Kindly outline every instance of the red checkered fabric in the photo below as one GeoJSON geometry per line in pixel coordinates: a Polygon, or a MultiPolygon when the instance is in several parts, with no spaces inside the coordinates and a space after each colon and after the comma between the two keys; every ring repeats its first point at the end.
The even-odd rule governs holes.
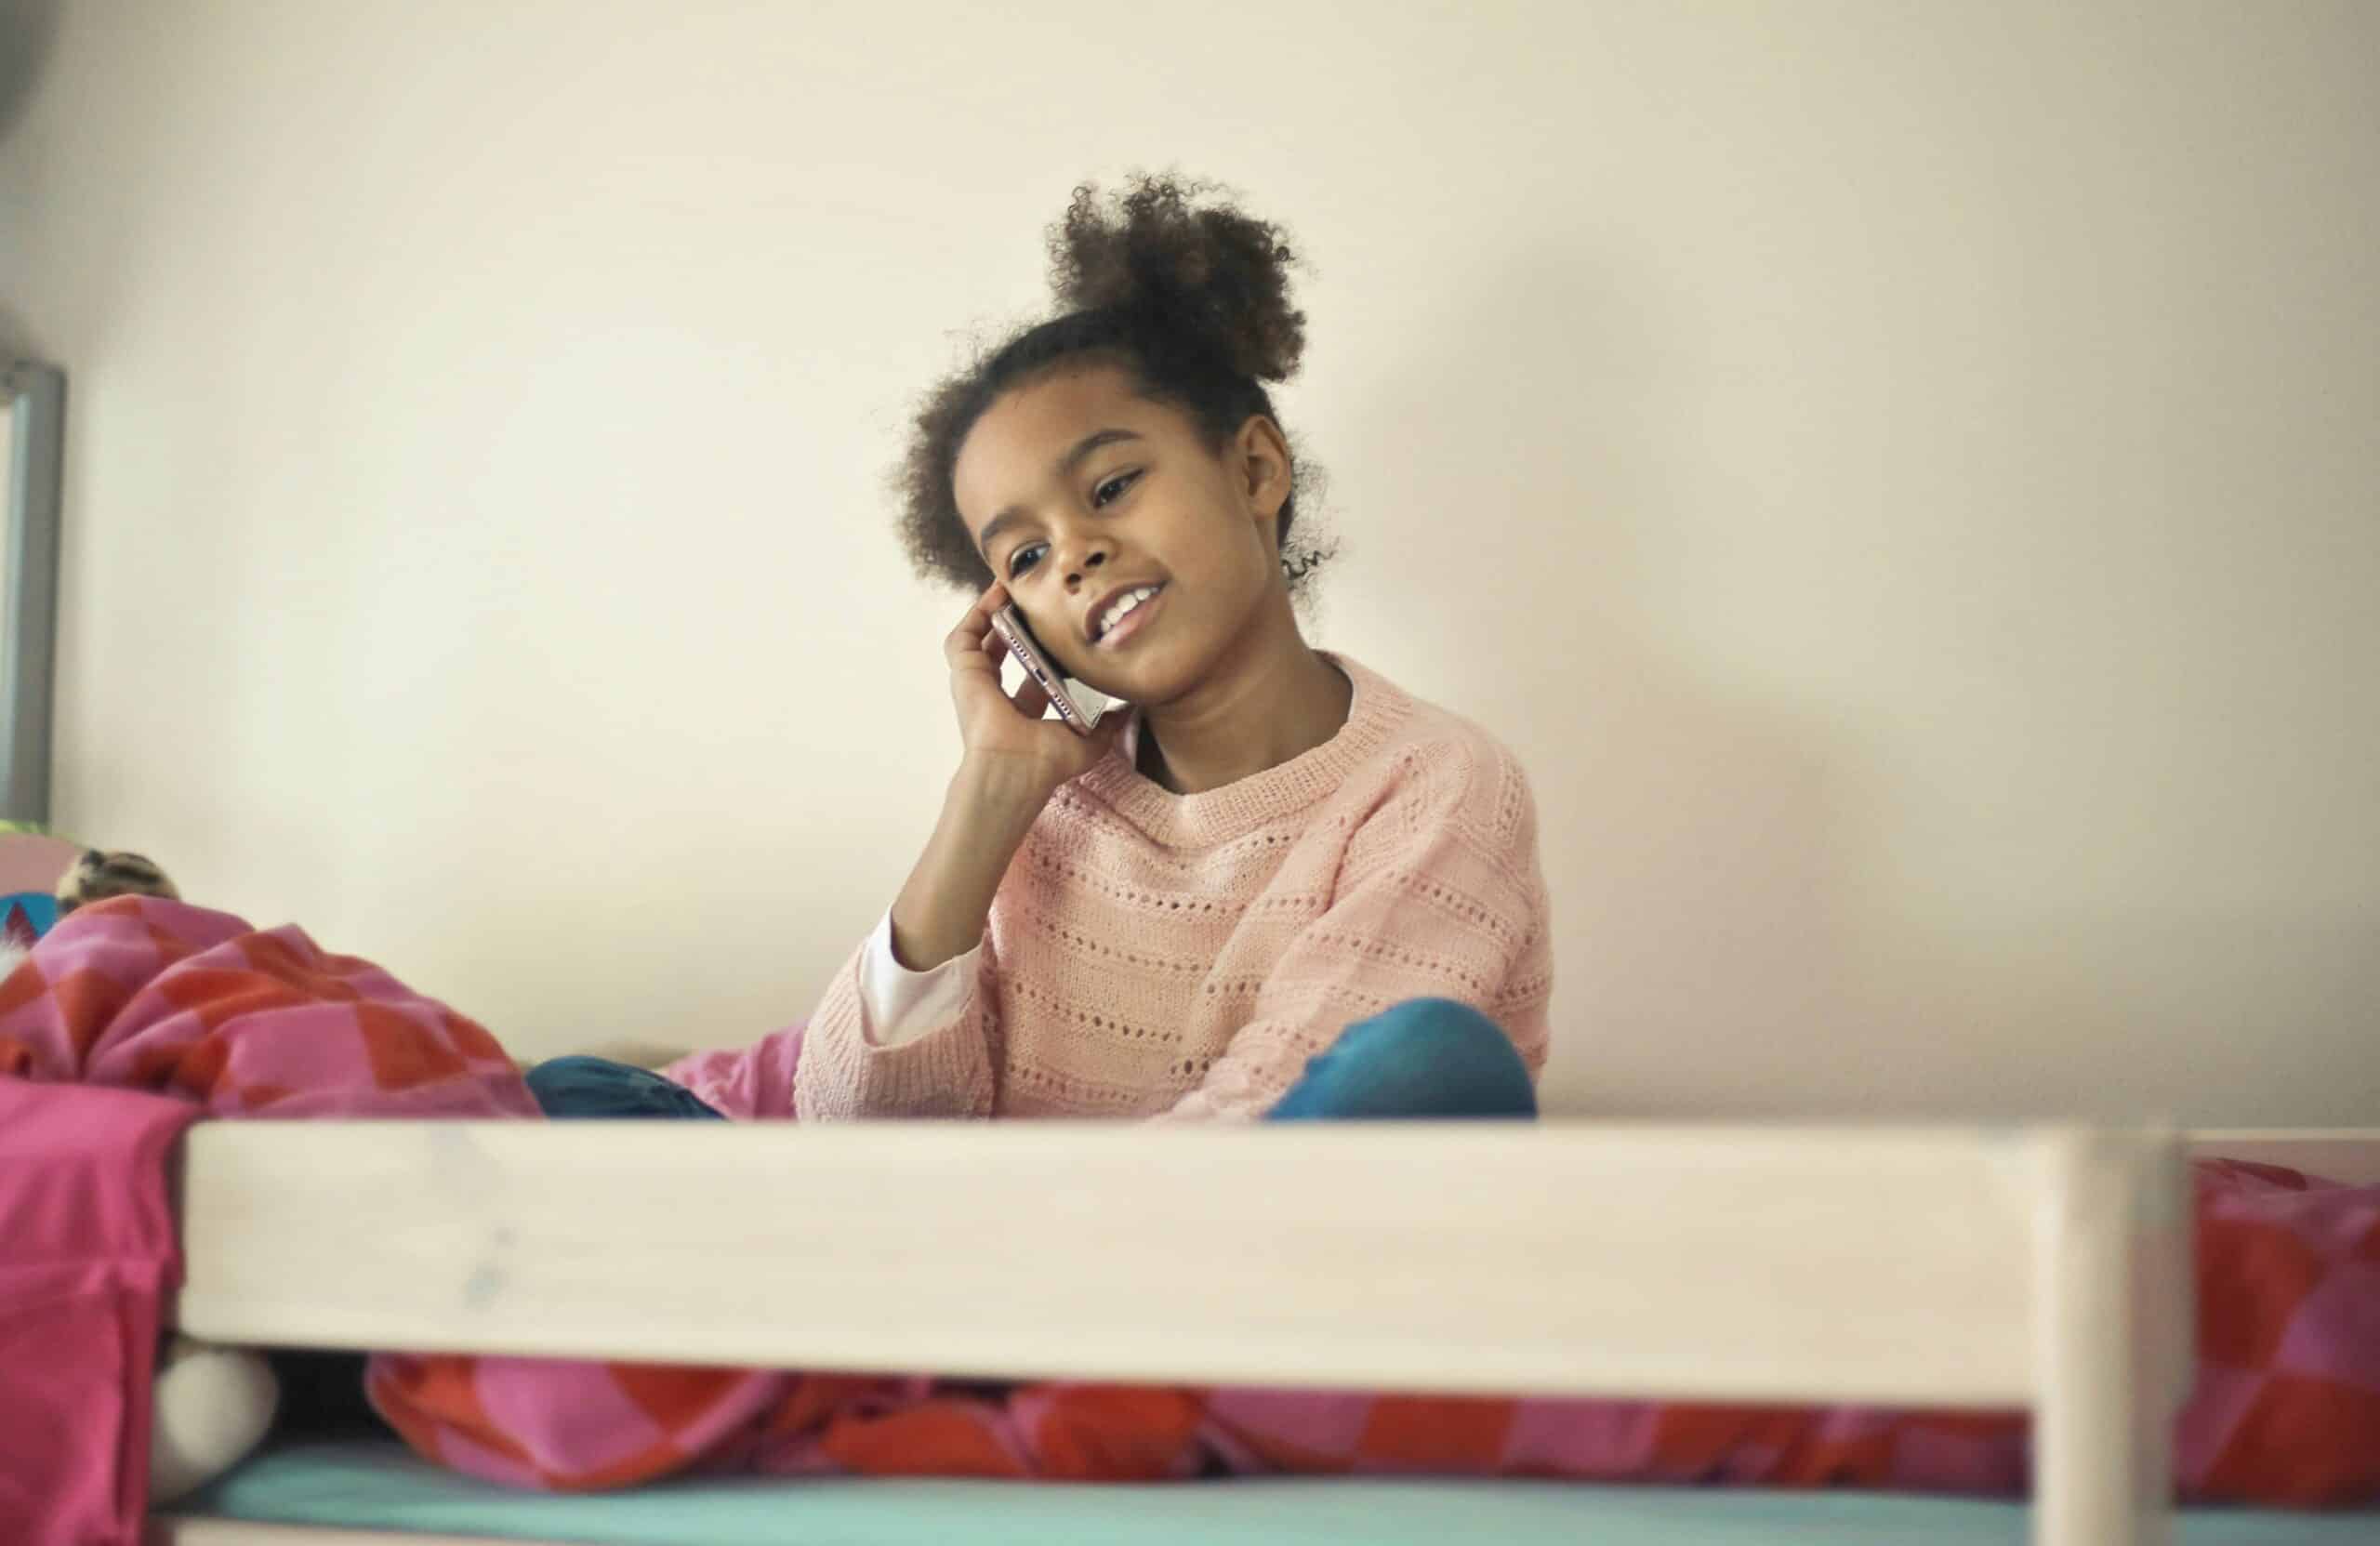
{"type": "Polygon", "coordinates": [[[2214,1160],[2197,1166],[2197,1379],[2178,1431],[2180,1470],[2190,1495],[2207,1500],[2315,1507],[2350,1504],[2380,1496],[2380,1186],[2342,1186],[2277,1167],[2214,1160]]]}
{"type": "Polygon", "coordinates": [[[218,1117],[383,1116],[534,1117],[539,1112],[513,1064],[486,1030],[364,960],[324,952],[298,927],[258,931],[231,915],[159,898],[126,896],[86,905],[60,921],[0,984],[0,1075],[138,1089],[186,1097],[218,1117]]]}

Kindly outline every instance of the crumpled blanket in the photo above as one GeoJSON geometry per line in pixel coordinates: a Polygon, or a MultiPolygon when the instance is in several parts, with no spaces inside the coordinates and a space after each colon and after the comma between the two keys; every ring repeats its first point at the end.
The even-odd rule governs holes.
{"type": "MultiPolygon", "coordinates": [[[[2020,1415],[1536,1398],[1517,1400],[1255,1389],[951,1381],[925,1376],[747,1370],[456,1355],[379,1354],[369,1364],[372,1403],[414,1449],[435,1462],[517,1487],[597,1490],[694,1471],[1144,1480],[1249,1472],[1421,1473],[2016,1493],[2028,1484],[2026,1424],[2020,1415]]],[[[128,898],[77,911],[0,988],[0,1073],[168,1091],[219,1116],[536,1116],[518,1072],[486,1031],[364,961],[323,953],[298,929],[254,932],[237,918],[178,903],[128,898]]],[[[2335,1506],[2380,1496],[2380,1188],[2333,1187],[2270,1167],[2198,1165],[2201,1380],[2175,1435],[2178,1490],[2183,1500],[2335,1506]]],[[[798,1035],[771,1038],[782,1053],[798,1051],[798,1035]]]]}
{"type": "Polygon", "coordinates": [[[181,1272],[165,1168],[176,1138],[200,1117],[371,1115],[535,1117],[537,1109],[512,1064],[487,1032],[364,961],[327,954],[294,927],[258,932],[237,918],[178,903],[128,897],[81,907],[37,942],[0,984],[0,1541],[87,1545],[140,1540],[146,1509],[152,1386],[163,1302],[181,1272]]]}
{"type": "Polygon", "coordinates": [[[79,908],[44,935],[0,987],[0,1075],[148,1090],[194,1101],[207,1117],[538,1117],[538,1108],[510,1058],[485,1029],[363,959],[324,952],[294,925],[261,932],[231,915],[176,901],[128,895],[79,908]]]}
{"type": "Polygon", "coordinates": [[[165,1180],[165,1156],[196,1113],[185,1103],[126,1090],[0,1079],[0,1539],[15,1546],[134,1546],[147,1505],[151,1390],[165,1295],[179,1283],[180,1263],[165,1180]]]}

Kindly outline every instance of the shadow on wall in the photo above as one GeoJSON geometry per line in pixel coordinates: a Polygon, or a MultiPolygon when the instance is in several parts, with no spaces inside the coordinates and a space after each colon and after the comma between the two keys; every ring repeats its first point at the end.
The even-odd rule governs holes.
{"type": "MultiPolygon", "coordinates": [[[[0,0],[0,145],[5,145],[21,119],[53,50],[62,0],[0,0]]],[[[12,359],[36,352],[22,319],[0,300],[0,359],[12,359]]]]}
{"type": "Polygon", "coordinates": [[[1487,674],[1475,708],[1521,754],[1536,789],[1556,933],[1555,1049],[1543,1088],[1550,1112],[1604,1117],[2045,1115],[2122,1103],[2122,1091],[2047,1090],[2059,1039],[2122,1023],[2122,1006],[2072,998],[2090,984],[2046,971],[2020,942],[1939,939],[1897,897],[1875,751],[1853,727],[1704,675],[1667,638],[1665,591],[1692,580],[1671,541],[1689,459],[1726,458],[1678,409],[1696,401],[1697,361],[1665,336],[1659,293],[1600,254],[1538,251],[1483,277],[1444,324],[1407,332],[1417,346],[1375,380],[1361,422],[1436,424],[1464,450],[1397,473],[1398,504],[1477,516],[1415,515],[1417,525],[1461,547],[1448,562],[1487,571],[1424,608],[1339,592],[1337,604],[1376,611],[1372,628],[1408,641],[1414,659],[1445,658],[1487,674]],[[1521,617],[1533,634],[1524,658],[1480,660],[1478,640],[1512,637],[1521,617]],[[1551,341],[1524,361],[1515,341],[1551,341]]]}
{"type": "MultiPolygon", "coordinates": [[[[236,18],[219,19],[202,7],[85,7],[78,15],[66,0],[0,0],[0,163],[10,178],[9,196],[28,202],[0,217],[35,226],[48,216],[38,201],[44,186],[75,189],[73,221],[34,238],[42,254],[44,304],[31,314],[0,315],[0,343],[59,364],[70,372],[100,353],[132,308],[124,305],[178,260],[173,245],[152,234],[160,205],[194,177],[186,104],[202,86],[223,90],[232,78],[224,67],[245,37],[236,18]],[[34,113],[46,114],[46,138],[20,144],[34,113]],[[86,97],[104,105],[97,118],[82,105],[86,97]]],[[[69,501],[76,478],[69,451],[69,501]]]]}
{"type": "Polygon", "coordinates": [[[18,125],[53,48],[64,0],[0,0],[0,143],[5,143],[18,125]]]}

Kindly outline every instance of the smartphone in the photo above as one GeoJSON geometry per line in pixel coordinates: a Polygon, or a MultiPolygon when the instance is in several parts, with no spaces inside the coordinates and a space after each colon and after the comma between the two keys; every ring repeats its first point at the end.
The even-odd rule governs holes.
{"type": "Polygon", "coordinates": [[[1088,736],[1098,723],[1110,700],[1068,680],[1035,638],[1020,611],[1012,603],[995,612],[989,621],[1030,677],[1045,690],[1063,722],[1078,734],[1088,736]]]}

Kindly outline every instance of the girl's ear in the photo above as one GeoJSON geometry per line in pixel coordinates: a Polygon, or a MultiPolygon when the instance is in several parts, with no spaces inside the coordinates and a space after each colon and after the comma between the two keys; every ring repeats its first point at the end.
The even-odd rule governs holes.
{"type": "Polygon", "coordinates": [[[1278,514],[1290,491],[1291,463],[1286,442],[1276,423],[1267,416],[1254,415],[1242,426],[1236,447],[1244,480],[1244,493],[1250,502],[1250,510],[1268,546],[1278,556],[1278,514]]]}

